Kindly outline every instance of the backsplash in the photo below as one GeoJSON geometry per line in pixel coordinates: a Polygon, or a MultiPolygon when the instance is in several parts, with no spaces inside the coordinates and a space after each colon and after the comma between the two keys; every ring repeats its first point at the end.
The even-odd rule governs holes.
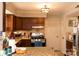
{"type": "Polygon", "coordinates": [[[25,35],[23,34],[26,33],[26,37],[27,39],[31,32],[34,33],[44,33],[44,29],[34,29],[27,31],[22,31],[24,30],[20,31],[16,31],[14,32],[18,34],[21,33],[21,35],[25,35]]]}

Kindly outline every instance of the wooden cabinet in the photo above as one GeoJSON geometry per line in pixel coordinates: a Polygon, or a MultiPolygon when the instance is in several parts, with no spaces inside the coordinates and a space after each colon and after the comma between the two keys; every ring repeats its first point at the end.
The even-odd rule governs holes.
{"type": "Polygon", "coordinates": [[[5,24],[6,22],[5,31],[13,31],[13,18],[14,16],[10,14],[6,14],[6,19],[5,24]]]}
{"type": "Polygon", "coordinates": [[[41,26],[39,25],[44,26],[44,18],[38,18],[38,26],[41,26]]]}
{"type": "Polygon", "coordinates": [[[14,28],[14,31],[19,30],[31,30],[32,28],[32,24],[31,19],[23,17],[16,17],[14,20],[14,26],[13,24],[14,28]]]}
{"type": "Polygon", "coordinates": [[[32,28],[32,26],[44,26],[45,19],[44,18],[40,18],[36,17],[38,18],[34,17],[19,17],[9,14],[7,14],[6,17],[6,29],[5,27],[6,31],[11,31],[24,30],[31,30],[32,28]]]}
{"type": "Polygon", "coordinates": [[[14,16],[13,23],[13,31],[17,30],[16,29],[16,16],[14,16]]]}
{"type": "Polygon", "coordinates": [[[22,18],[22,22],[24,22],[22,24],[23,30],[31,30],[32,28],[32,22],[30,18],[22,18]]]}
{"type": "Polygon", "coordinates": [[[32,28],[32,26],[44,26],[44,18],[38,18],[26,17],[16,17],[16,19],[14,21],[14,26],[15,30],[31,30],[32,28]]]}
{"type": "Polygon", "coordinates": [[[19,41],[16,45],[18,47],[31,47],[31,40],[29,39],[23,39],[19,41]]]}
{"type": "Polygon", "coordinates": [[[73,42],[66,40],[66,53],[69,54],[69,53],[73,54],[73,42]]]}
{"type": "Polygon", "coordinates": [[[16,17],[14,21],[15,23],[14,22],[15,30],[22,30],[22,19],[20,17],[16,17]]]}
{"type": "Polygon", "coordinates": [[[43,18],[33,18],[32,21],[33,26],[44,26],[45,22],[45,19],[43,18]]]}

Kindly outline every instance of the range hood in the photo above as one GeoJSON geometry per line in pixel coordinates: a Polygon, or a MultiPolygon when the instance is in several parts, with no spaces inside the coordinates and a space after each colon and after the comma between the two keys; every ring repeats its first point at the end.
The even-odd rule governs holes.
{"type": "Polygon", "coordinates": [[[32,28],[44,28],[44,26],[32,26],[32,28]]]}

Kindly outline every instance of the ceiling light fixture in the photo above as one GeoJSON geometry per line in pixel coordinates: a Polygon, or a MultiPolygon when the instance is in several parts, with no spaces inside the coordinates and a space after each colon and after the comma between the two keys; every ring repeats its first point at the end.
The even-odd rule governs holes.
{"type": "Polygon", "coordinates": [[[45,4],[43,8],[41,8],[41,12],[44,13],[48,13],[49,12],[49,8],[47,8],[47,4],[46,6],[45,4]]]}

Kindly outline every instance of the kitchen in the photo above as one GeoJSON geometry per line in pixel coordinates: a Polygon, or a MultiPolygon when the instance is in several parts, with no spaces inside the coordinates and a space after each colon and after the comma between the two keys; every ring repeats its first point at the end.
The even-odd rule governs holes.
{"type": "MultiPolygon", "coordinates": [[[[3,22],[3,32],[4,30],[3,35],[4,38],[3,43],[3,47],[5,51],[9,49],[12,49],[12,54],[9,55],[19,56],[17,55],[22,56],[63,56],[67,54],[68,52],[70,55],[74,55],[72,53],[73,46],[72,41],[72,35],[73,31],[71,23],[71,21],[69,25],[69,20],[70,22],[73,18],[74,20],[78,17],[75,18],[71,17],[71,18],[66,16],[62,16],[64,15],[64,12],[68,12],[68,10],[71,10],[71,5],[73,5],[72,9],[78,4],[74,3],[63,3],[65,2],[61,3],[44,3],[46,4],[42,3],[30,3],[14,2],[16,3],[11,2],[7,2],[3,5],[5,5],[5,15],[4,19],[5,18],[3,22]],[[46,9],[46,10],[44,14],[41,10],[44,8],[46,9]],[[68,9],[65,8],[68,7],[68,9]],[[66,50],[70,49],[69,50],[69,51],[66,50]],[[48,12],[49,9],[49,14],[48,12]],[[7,39],[8,41],[5,40],[7,39]]],[[[7,52],[6,53],[7,55],[7,52]]]]}
{"type": "MultiPolygon", "coordinates": [[[[10,15],[10,11],[6,9],[10,6],[9,4],[11,3],[5,3],[5,23],[4,28],[5,26],[4,30],[4,32],[5,30],[4,35],[5,40],[7,38],[9,42],[9,45],[7,45],[4,43],[3,42],[3,47],[4,49],[8,47],[6,46],[12,46],[12,53],[15,54],[16,54],[16,51],[19,51],[20,52],[18,49],[23,49],[24,47],[24,50],[27,46],[27,48],[34,47],[46,47],[46,43],[45,32],[44,33],[45,29],[45,17],[28,17],[18,16],[14,14],[11,13],[10,15]],[[17,47],[17,50],[16,49],[17,47]]],[[[2,41],[5,42],[5,41],[6,40],[2,41]]]]}

